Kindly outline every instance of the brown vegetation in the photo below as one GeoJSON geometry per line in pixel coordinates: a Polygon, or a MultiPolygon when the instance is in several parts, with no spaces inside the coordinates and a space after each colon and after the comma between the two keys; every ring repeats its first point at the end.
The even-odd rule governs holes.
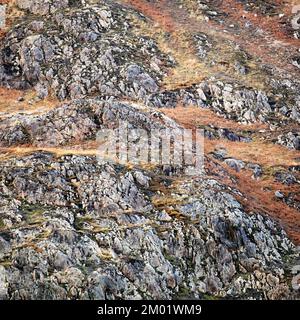
{"type": "MultiPolygon", "coordinates": [[[[235,77],[236,73],[232,65],[235,60],[236,52],[235,45],[232,45],[233,41],[238,40],[231,33],[224,33],[224,28],[213,21],[206,22],[200,14],[195,17],[190,15],[184,6],[180,7],[175,1],[166,0],[150,3],[145,0],[122,0],[121,2],[126,4],[138,10],[143,13],[152,20],[151,25],[137,21],[136,33],[149,35],[156,40],[161,50],[175,58],[176,66],[169,71],[162,84],[165,89],[169,90],[188,87],[194,84],[202,81],[206,78],[217,75],[221,78],[229,76],[235,77]],[[203,32],[215,40],[214,48],[208,55],[207,59],[202,60],[198,57],[193,39],[193,35],[203,32]]],[[[252,86],[260,89],[264,89],[264,80],[265,76],[255,64],[251,61],[251,72],[244,76],[239,75],[239,80],[247,86],[252,86]]]]}
{"type": "MultiPolygon", "coordinates": [[[[295,49],[300,47],[299,40],[291,39],[281,25],[279,17],[266,17],[254,12],[245,12],[243,4],[235,0],[220,1],[220,10],[228,14],[227,23],[233,22],[242,26],[246,18],[257,28],[262,29],[266,36],[266,41],[259,39],[249,31],[241,29],[241,34],[223,33],[225,27],[213,21],[208,22],[191,16],[184,8],[180,8],[174,1],[166,0],[151,2],[144,0],[122,0],[120,1],[138,10],[154,21],[155,25],[150,28],[147,23],[138,22],[137,31],[151,35],[157,42],[162,51],[170,54],[175,58],[177,65],[167,76],[164,80],[164,88],[169,89],[175,89],[197,83],[209,76],[223,73],[231,75],[229,68],[221,64],[222,60],[229,64],[236,50],[225,41],[232,41],[244,48],[255,58],[282,68],[291,68],[285,56],[290,46],[295,49]],[[210,67],[198,58],[190,36],[198,32],[204,32],[212,36],[217,43],[213,58],[217,63],[210,67]],[[280,42],[280,50],[274,53],[275,40],[280,42]]],[[[296,151],[288,151],[283,147],[276,145],[271,142],[259,140],[260,130],[268,130],[264,124],[244,125],[223,118],[218,116],[210,110],[201,108],[180,108],[173,109],[161,109],[165,114],[187,128],[197,128],[210,125],[235,131],[251,131],[255,133],[256,139],[250,143],[233,142],[226,140],[211,140],[205,139],[205,153],[208,155],[217,148],[226,148],[228,156],[248,162],[257,163],[263,166],[265,172],[269,172],[278,167],[284,168],[299,164],[300,152],[296,151]]],[[[219,164],[237,181],[238,188],[244,195],[240,200],[249,212],[259,212],[267,214],[279,220],[295,243],[300,244],[300,227],[299,212],[274,196],[276,189],[287,194],[291,192],[300,194],[299,187],[288,187],[275,181],[272,175],[265,174],[261,180],[253,180],[249,171],[236,172],[220,162],[219,164]]],[[[43,112],[55,107],[59,102],[55,99],[37,100],[33,91],[22,91],[0,88],[0,116],[4,117],[14,113],[23,112],[43,112]]],[[[0,161],[13,156],[23,156],[36,151],[44,151],[53,153],[58,156],[70,154],[81,155],[97,155],[97,144],[94,140],[81,144],[75,144],[67,147],[45,148],[27,146],[0,149],[0,161]]],[[[8,4],[8,27],[23,13],[15,7],[14,0],[0,0],[0,4],[8,4]]],[[[152,200],[158,207],[175,205],[172,198],[168,199],[159,197],[152,200]]],[[[251,74],[241,80],[257,86],[261,85],[261,79],[255,84],[251,74]]],[[[5,34],[6,30],[0,30],[0,38],[5,34]]],[[[226,183],[232,183],[228,177],[226,183]]],[[[288,15],[286,6],[284,12],[288,15]]],[[[215,169],[211,166],[212,174],[215,169]]],[[[253,78],[258,78],[255,73],[253,78]]]]}
{"type": "MultiPolygon", "coordinates": [[[[290,166],[298,164],[297,158],[300,157],[300,151],[287,151],[285,147],[280,146],[267,141],[259,141],[259,131],[268,129],[265,124],[259,124],[243,125],[230,120],[225,119],[216,115],[213,111],[207,109],[191,107],[184,108],[181,107],[173,109],[161,109],[165,114],[173,119],[183,126],[190,129],[203,127],[210,124],[219,128],[227,128],[231,130],[240,132],[247,131],[252,131],[258,136],[252,143],[234,142],[222,139],[220,140],[211,140],[205,139],[205,152],[209,153],[213,151],[217,148],[226,148],[229,157],[233,157],[248,162],[256,162],[267,167],[280,166],[290,166]]],[[[266,133],[262,133],[263,136],[266,133]]]]}
{"type": "MultiPolygon", "coordinates": [[[[257,27],[261,29],[266,33],[273,39],[283,42],[286,44],[300,47],[299,40],[292,38],[288,35],[286,26],[281,22],[283,22],[279,16],[279,14],[269,16],[263,15],[257,12],[246,11],[244,5],[236,0],[229,0],[225,1],[222,1],[220,8],[230,15],[228,16],[238,22],[242,22],[243,19],[247,19],[257,27]]],[[[280,9],[281,13],[291,16],[293,3],[291,0],[290,3],[284,2],[280,0],[274,0],[280,9]]]]}
{"type": "Polygon", "coordinates": [[[5,117],[13,114],[20,113],[37,113],[44,112],[55,107],[59,104],[58,100],[50,97],[43,100],[37,99],[35,92],[32,90],[23,91],[19,90],[11,89],[0,87],[0,117],[5,117]]]}
{"type": "Polygon", "coordinates": [[[204,126],[209,125],[213,125],[220,128],[227,128],[231,130],[248,131],[256,131],[260,130],[267,129],[267,126],[263,124],[254,124],[244,125],[231,120],[228,120],[220,116],[216,115],[216,113],[209,109],[195,107],[191,106],[187,107],[181,107],[179,106],[175,108],[165,108],[159,109],[169,117],[173,119],[182,125],[186,127],[204,126]]]}
{"type": "Polygon", "coordinates": [[[36,147],[28,145],[27,146],[0,148],[0,161],[6,160],[18,156],[24,156],[29,155],[35,152],[42,152],[40,151],[52,153],[58,157],[68,155],[78,155],[93,156],[97,155],[97,150],[96,145],[92,144],[80,144],[82,145],[77,145],[62,147],[36,147]]]}
{"type": "Polygon", "coordinates": [[[280,223],[289,236],[295,244],[300,245],[300,225],[299,212],[297,209],[290,207],[281,200],[275,197],[275,192],[278,190],[285,194],[292,192],[296,194],[300,194],[300,190],[299,186],[292,188],[274,181],[273,177],[266,177],[260,180],[253,180],[251,177],[251,173],[245,171],[237,172],[226,167],[226,170],[237,179],[238,189],[245,195],[239,199],[244,206],[247,212],[258,212],[270,216],[280,223]]]}
{"type": "MultiPolygon", "coordinates": [[[[277,168],[284,168],[299,164],[300,151],[289,151],[284,147],[267,142],[257,140],[250,143],[234,142],[222,139],[220,140],[211,140],[205,139],[205,154],[209,154],[219,148],[223,148],[227,150],[227,156],[247,162],[260,164],[264,169],[265,174],[261,180],[255,180],[251,178],[252,173],[246,170],[237,172],[230,168],[222,162],[219,163],[229,175],[235,178],[237,186],[232,180],[216,173],[218,169],[210,164],[206,169],[210,175],[219,176],[222,182],[238,188],[244,196],[239,199],[244,206],[247,212],[259,212],[271,216],[279,222],[280,222],[291,238],[296,244],[300,244],[300,225],[299,212],[294,208],[290,207],[281,200],[276,199],[275,193],[278,189],[286,195],[292,192],[295,194],[300,194],[300,189],[298,185],[294,187],[284,185],[275,181],[272,172],[277,168]]],[[[234,130],[251,130],[258,131],[264,127],[264,125],[242,125],[222,118],[215,115],[212,111],[199,108],[176,108],[174,109],[163,109],[163,112],[185,127],[192,129],[205,125],[212,124],[218,127],[225,127],[234,130]]]]}
{"type": "Polygon", "coordinates": [[[165,5],[166,0],[159,1],[158,3],[154,3],[143,0],[123,0],[122,3],[127,4],[131,6],[151,19],[159,24],[164,30],[168,32],[172,32],[176,30],[176,24],[174,19],[172,15],[168,12],[167,11],[165,5]]]}

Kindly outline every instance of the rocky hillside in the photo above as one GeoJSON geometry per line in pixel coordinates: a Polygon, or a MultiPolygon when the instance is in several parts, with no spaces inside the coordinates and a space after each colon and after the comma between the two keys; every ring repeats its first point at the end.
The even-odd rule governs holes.
{"type": "Polygon", "coordinates": [[[300,263],[300,51],[299,6],[296,1],[217,0],[0,0],[0,9],[6,11],[6,23],[0,34],[0,299],[300,299],[294,271],[300,263]],[[99,159],[96,152],[99,145],[98,132],[103,129],[116,129],[120,121],[126,121],[131,129],[147,131],[172,129],[179,133],[184,129],[202,129],[204,137],[204,171],[194,176],[188,175],[174,164],[164,165],[149,163],[120,163],[112,159],[99,159]]]}

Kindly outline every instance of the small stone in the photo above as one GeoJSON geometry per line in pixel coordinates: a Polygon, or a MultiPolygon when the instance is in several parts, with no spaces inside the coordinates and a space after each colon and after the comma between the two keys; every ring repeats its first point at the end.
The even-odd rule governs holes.
{"type": "Polygon", "coordinates": [[[284,195],[281,191],[277,191],[276,190],[275,195],[278,199],[284,199],[285,196],[284,195]]]}

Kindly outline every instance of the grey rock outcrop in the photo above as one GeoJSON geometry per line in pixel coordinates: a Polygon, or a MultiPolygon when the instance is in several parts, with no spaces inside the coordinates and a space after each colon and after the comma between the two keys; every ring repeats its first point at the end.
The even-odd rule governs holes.
{"type": "Polygon", "coordinates": [[[280,144],[289,148],[289,149],[293,149],[300,150],[300,134],[298,133],[289,132],[286,134],[280,135],[277,140],[278,144],[280,144]]]}
{"type": "Polygon", "coordinates": [[[199,298],[209,295],[224,297],[265,298],[271,299],[294,297],[295,293],[290,292],[285,261],[297,258],[294,247],[280,227],[271,220],[258,214],[248,215],[227,187],[212,179],[200,178],[184,182],[171,196],[179,203],[171,210],[177,214],[172,217],[165,211],[158,210],[153,201],[155,194],[149,196],[147,189],[153,178],[148,172],[136,170],[129,172],[124,168],[110,164],[98,164],[95,157],[73,156],[56,157],[48,153],[37,153],[29,156],[1,163],[0,180],[1,185],[0,232],[0,291],[2,299],[130,299],[141,299],[199,298]],[[177,201],[187,195],[189,201],[177,201]]]}
{"type": "Polygon", "coordinates": [[[26,18],[8,33],[0,48],[0,83],[9,87],[22,89],[35,87],[40,97],[43,98],[48,95],[50,91],[62,100],[69,98],[80,98],[84,96],[96,94],[103,96],[128,96],[142,98],[146,95],[157,91],[159,82],[164,74],[164,70],[171,62],[169,58],[160,52],[155,42],[151,39],[136,35],[133,30],[133,23],[134,19],[142,21],[143,17],[132,11],[112,2],[100,1],[96,4],[83,4],[79,1],[70,6],[68,0],[56,1],[36,1],[20,1],[21,8],[26,9],[35,15],[33,20],[26,18]],[[43,15],[47,15],[47,24],[44,20],[43,15]]]}
{"type": "MultiPolygon", "coordinates": [[[[178,19],[185,27],[177,33],[178,21],[171,18],[174,11],[168,10],[169,18],[160,35],[148,30],[161,16],[154,13],[151,20],[138,11],[113,0],[16,0],[15,4],[22,13],[8,31],[0,34],[0,100],[9,95],[9,103],[0,107],[0,299],[222,299],[300,299],[299,292],[291,287],[292,270],[299,259],[299,252],[292,240],[299,239],[299,225],[297,219],[300,208],[298,158],[287,158],[293,166],[273,161],[271,151],[280,149],[270,143],[280,144],[290,149],[300,150],[300,136],[297,128],[300,122],[300,83],[292,74],[272,67],[246,52],[234,39],[238,40],[238,25],[227,26],[227,14],[220,9],[220,1],[162,1],[160,5],[173,4],[176,15],[187,5],[196,4],[205,22],[213,20],[214,32],[201,22],[188,16],[188,8],[178,19]],[[176,162],[187,150],[173,148],[190,139],[182,136],[183,127],[202,129],[208,147],[204,156],[204,169],[189,175],[176,162]],[[115,157],[100,157],[101,129],[117,129],[123,122],[134,131],[129,138],[135,158],[117,162],[115,157]],[[185,107],[193,106],[210,110],[202,123],[201,114],[195,119],[191,115],[180,124],[165,115],[160,108],[174,108],[179,105],[185,107]],[[133,161],[150,146],[157,151],[165,141],[173,158],[169,164],[133,161]],[[195,63],[209,69],[202,78],[197,71],[194,78],[188,75],[195,63]],[[156,136],[149,142],[153,130],[164,134],[176,133],[168,141],[156,136]],[[179,65],[186,54],[193,55],[192,64],[179,65]],[[215,58],[224,43],[224,62],[215,58]],[[55,106],[47,105],[48,98],[63,101],[55,106]],[[265,81],[256,87],[256,74],[265,81]],[[145,141],[139,130],[147,133],[145,141]],[[11,88],[22,90],[22,97],[16,91],[11,88]],[[241,155],[234,152],[241,146],[241,155]],[[36,110],[35,101],[42,107],[36,110]]],[[[259,34],[256,24],[245,19],[241,25],[259,34]]],[[[261,4],[254,12],[267,15],[267,5],[261,4]]],[[[121,144],[114,151],[130,151],[121,144]]],[[[160,1],[149,1],[154,6],[160,1]]]]}
{"type": "Polygon", "coordinates": [[[71,143],[77,143],[89,140],[95,140],[99,130],[104,129],[116,129],[125,122],[131,129],[143,129],[147,131],[169,128],[180,128],[176,123],[161,113],[152,109],[141,109],[140,107],[125,103],[121,103],[117,101],[106,101],[98,99],[79,99],[63,105],[47,112],[41,115],[18,115],[0,120],[0,146],[14,146],[28,144],[41,147],[49,146],[62,146],[71,143]]]}

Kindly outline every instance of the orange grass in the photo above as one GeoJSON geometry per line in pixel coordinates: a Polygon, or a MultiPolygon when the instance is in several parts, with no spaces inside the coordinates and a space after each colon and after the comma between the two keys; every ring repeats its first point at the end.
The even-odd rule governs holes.
{"type": "Polygon", "coordinates": [[[18,113],[22,112],[26,113],[31,113],[50,110],[58,105],[59,101],[55,98],[49,97],[43,100],[36,99],[36,93],[32,90],[28,90],[24,91],[0,87],[0,116],[9,115],[18,113]],[[23,101],[19,101],[18,102],[19,98],[23,98],[23,101]]]}

